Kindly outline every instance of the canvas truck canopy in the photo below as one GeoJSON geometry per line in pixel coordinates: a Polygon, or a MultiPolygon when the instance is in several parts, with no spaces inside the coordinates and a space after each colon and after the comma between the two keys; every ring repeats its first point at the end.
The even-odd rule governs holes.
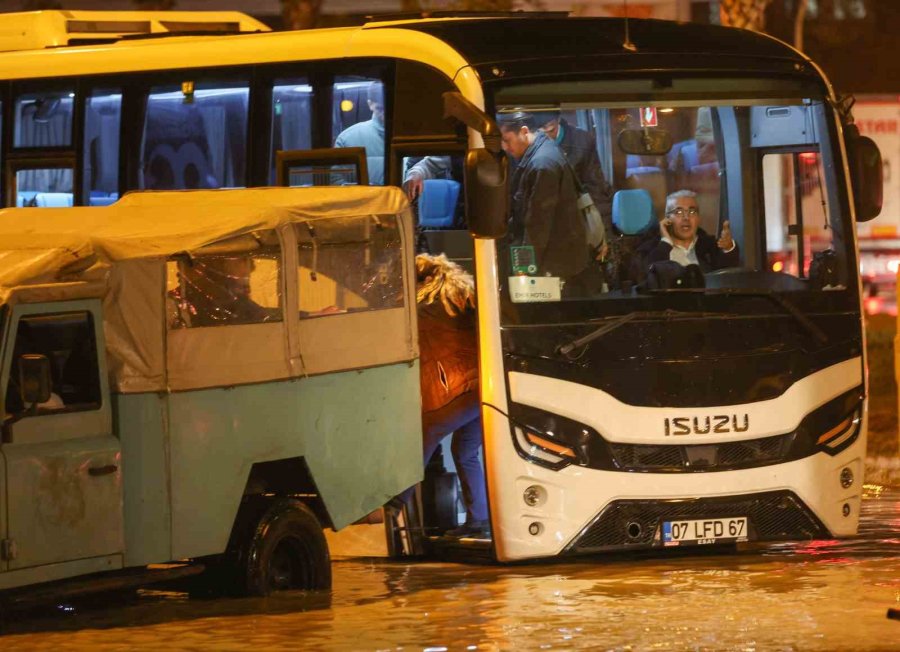
{"type": "Polygon", "coordinates": [[[397,188],[355,187],[275,188],[131,193],[108,207],[46,208],[13,208],[0,211],[0,300],[8,304],[100,297],[103,301],[105,333],[112,388],[122,392],[181,390],[256,382],[413,360],[417,352],[412,244],[412,218],[405,195],[397,188]]]}

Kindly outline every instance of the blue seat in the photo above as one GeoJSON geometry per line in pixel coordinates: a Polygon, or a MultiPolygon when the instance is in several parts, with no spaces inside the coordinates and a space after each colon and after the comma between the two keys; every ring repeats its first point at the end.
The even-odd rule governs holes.
{"type": "Polygon", "coordinates": [[[418,203],[419,225],[425,228],[447,228],[453,226],[457,202],[460,190],[460,183],[450,179],[428,179],[423,182],[423,187],[418,203]]]}
{"type": "Polygon", "coordinates": [[[89,206],[107,206],[118,200],[118,193],[107,193],[100,191],[91,191],[89,199],[89,206]]]}
{"type": "Polygon", "coordinates": [[[48,193],[38,193],[35,197],[35,203],[37,207],[73,207],[73,193],[48,193]]]}
{"type": "Polygon", "coordinates": [[[625,235],[635,235],[643,232],[650,228],[656,221],[651,197],[649,192],[644,189],[624,189],[616,192],[613,197],[612,212],[612,221],[621,233],[625,235]]]}

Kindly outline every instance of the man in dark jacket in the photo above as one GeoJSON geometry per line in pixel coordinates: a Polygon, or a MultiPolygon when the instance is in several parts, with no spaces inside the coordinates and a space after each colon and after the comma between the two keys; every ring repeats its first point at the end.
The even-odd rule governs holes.
{"type": "Polygon", "coordinates": [[[603,173],[594,138],[589,132],[571,125],[563,118],[561,118],[558,111],[543,112],[537,116],[545,121],[540,130],[558,145],[568,160],[585,191],[589,193],[602,217],[608,233],[612,233],[612,224],[611,220],[613,192],[603,173]]]}
{"type": "Polygon", "coordinates": [[[649,239],[639,247],[639,252],[643,254],[647,268],[655,262],[673,261],[683,266],[698,265],[703,273],[728,267],[740,266],[740,256],[738,247],[731,234],[730,225],[727,220],[723,222],[721,236],[717,239],[699,228],[700,216],[696,193],[688,190],[681,190],[669,195],[666,202],[666,218],[660,222],[660,234],[649,239]]]}
{"type": "Polygon", "coordinates": [[[532,275],[560,277],[566,283],[568,295],[595,291],[589,278],[589,252],[584,218],[577,206],[577,192],[573,174],[556,144],[537,128],[537,121],[532,114],[520,111],[500,116],[500,126],[503,148],[517,163],[510,184],[512,196],[508,241],[511,246],[533,247],[536,272],[532,275]]]}

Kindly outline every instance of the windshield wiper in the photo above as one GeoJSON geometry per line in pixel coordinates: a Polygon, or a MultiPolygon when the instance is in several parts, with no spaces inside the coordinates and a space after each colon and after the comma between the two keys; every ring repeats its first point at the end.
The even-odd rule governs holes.
{"type": "Polygon", "coordinates": [[[669,309],[662,311],[634,311],[607,321],[601,326],[589,334],[557,347],[556,351],[566,357],[573,351],[638,318],[651,318],[664,319],[676,317],[707,317],[716,313],[680,311],[669,309]]]}
{"type": "Polygon", "coordinates": [[[678,289],[645,289],[644,292],[649,294],[678,293],[691,293],[709,295],[717,295],[762,297],[767,298],[779,306],[794,318],[816,341],[820,345],[828,344],[828,335],[788,299],[772,290],[767,289],[735,288],[718,288],[714,289],[700,288],[680,288],[678,289]]]}

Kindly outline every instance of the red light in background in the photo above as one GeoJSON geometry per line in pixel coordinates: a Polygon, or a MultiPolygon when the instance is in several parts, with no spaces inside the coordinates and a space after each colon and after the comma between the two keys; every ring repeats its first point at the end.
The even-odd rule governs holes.
{"type": "Polygon", "coordinates": [[[817,159],[817,154],[813,152],[803,152],[798,155],[800,160],[807,164],[814,164],[817,159]]]}
{"type": "Polygon", "coordinates": [[[881,312],[883,302],[881,298],[877,297],[869,297],[864,301],[866,313],[871,314],[877,314],[881,312]]]}

